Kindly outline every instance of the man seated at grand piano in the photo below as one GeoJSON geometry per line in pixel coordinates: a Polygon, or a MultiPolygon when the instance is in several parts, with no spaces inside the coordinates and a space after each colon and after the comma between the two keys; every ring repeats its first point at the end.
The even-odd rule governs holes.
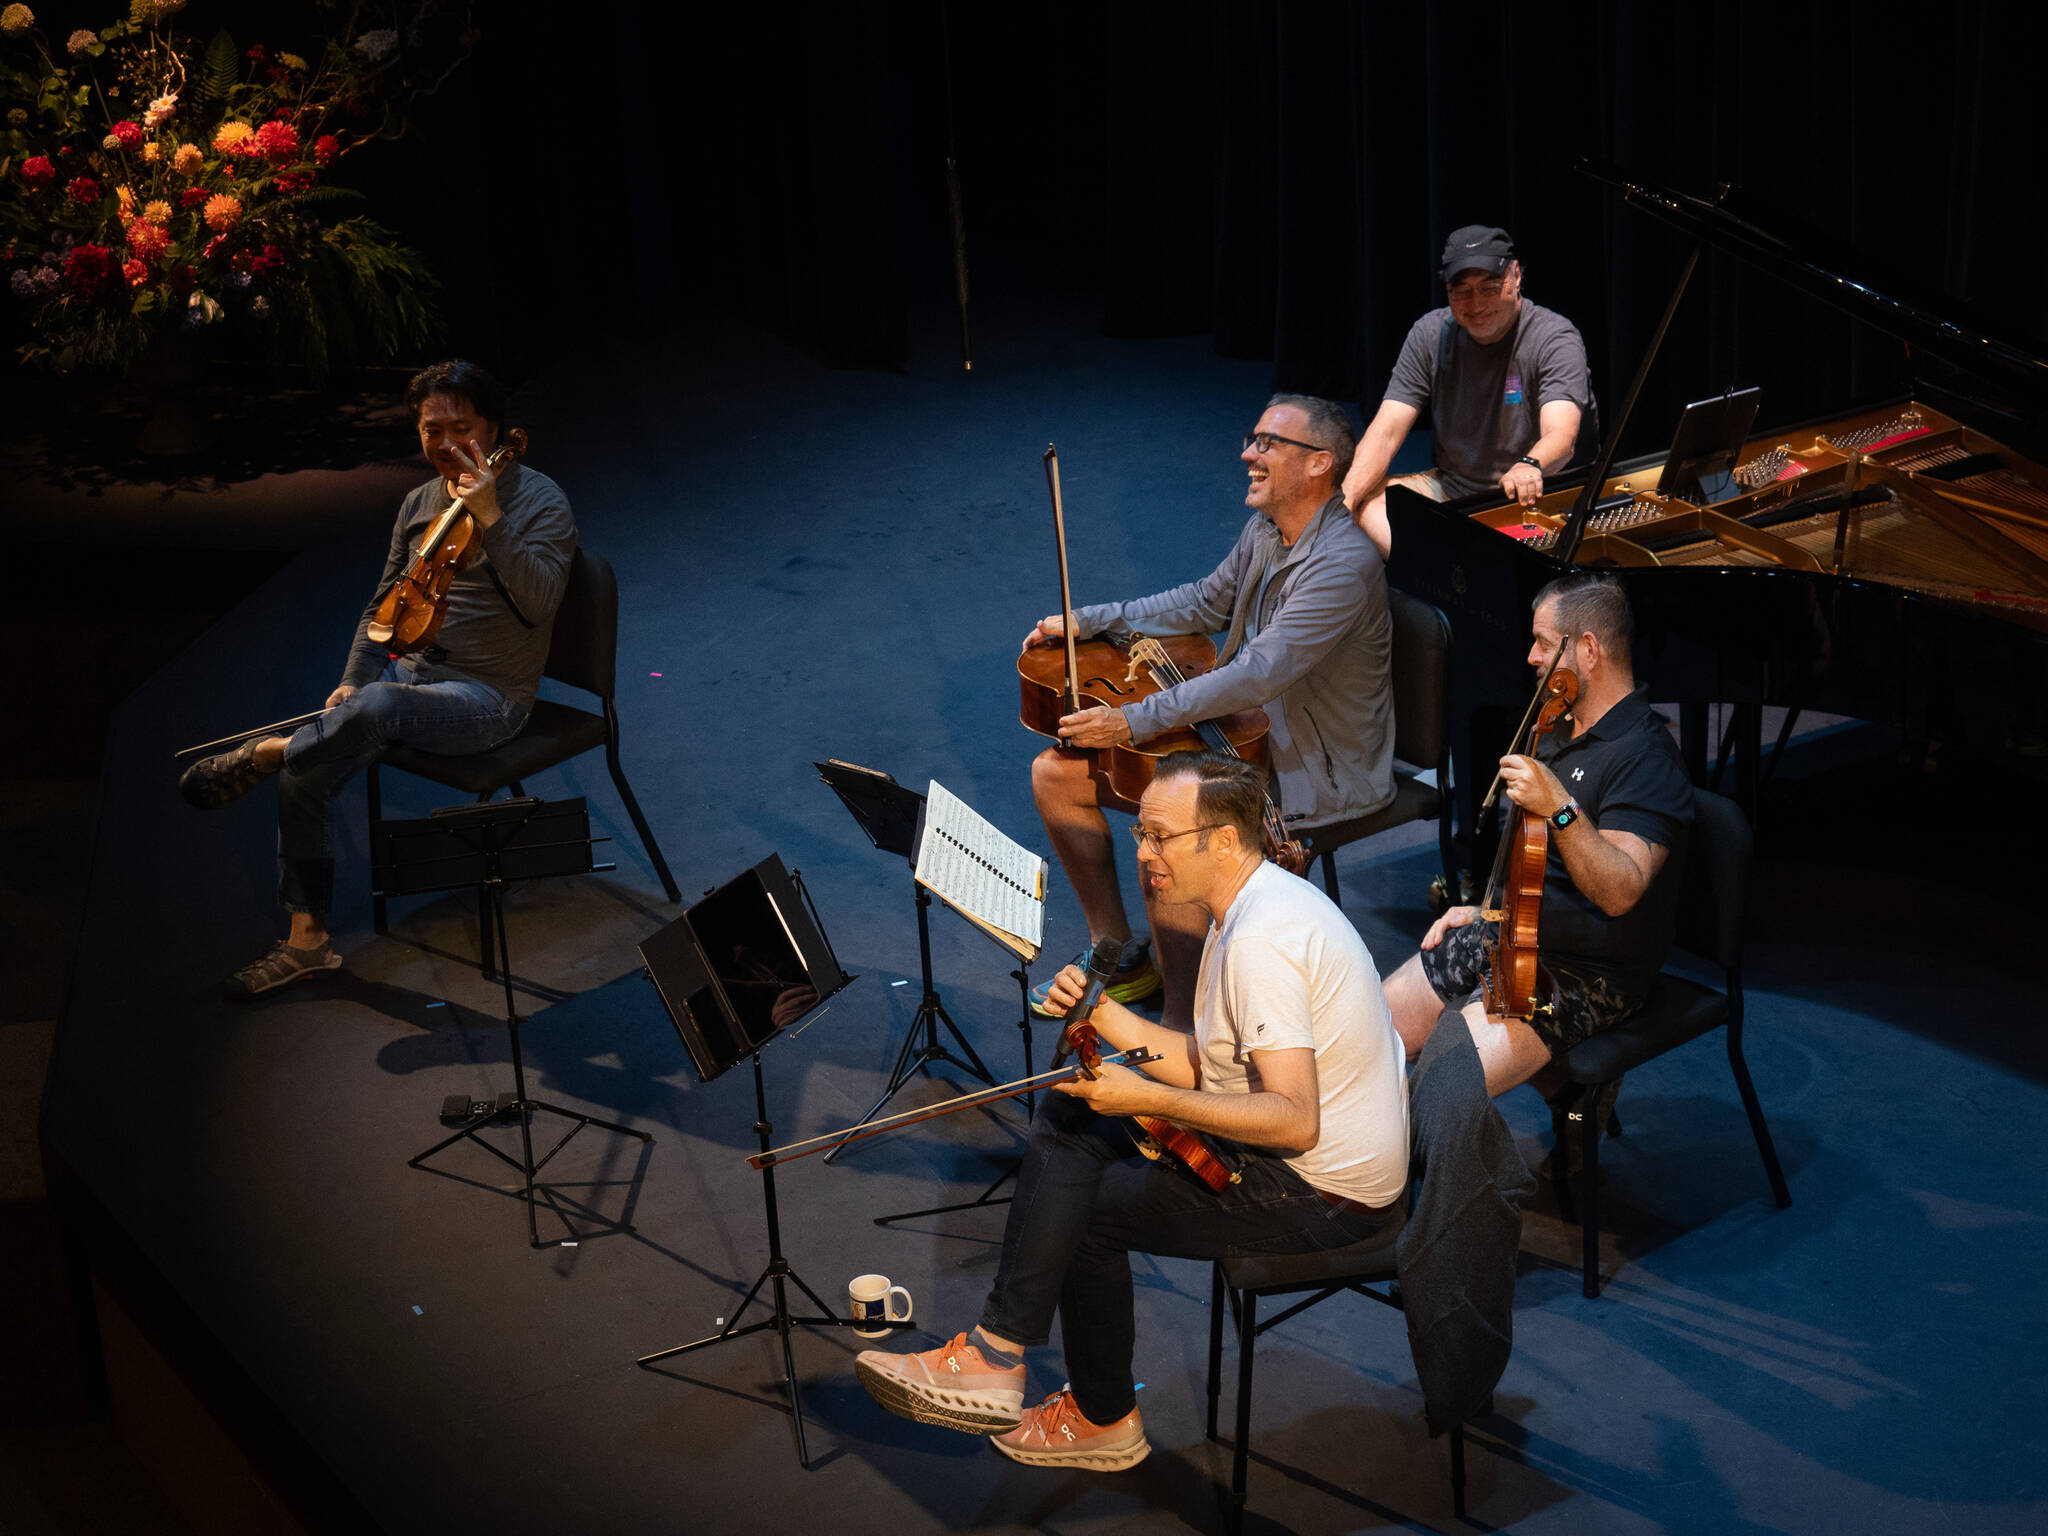
{"type": "MultiPolygon", "coordinates": [[[[1693,816],[1693,792],[1672,734],[1632,675],[1632,616],[1623,586],[1611,576],[1580,571],[1548,584],[1536,598],[1529,663],[1545,669],[1562,644],[1561,665],[1576,672],[1580,690],[1569,720],[1551,731],[1534,756],[1512,755],[1500,759],[1504,794],[1527,815],[1547,820],[1551,829],[1538,918],[1538,958],[1557,986],[1554,1010],[1528,1018],[1489,1019],[1480,993],[1497,938],[1498,918],[1472,906],[1453,907],[1427,931],[1419,951],[1389,977],[1385,987],[1397,1030],[1412,1061],[1447,1008],[1458,1008],[1477,1045],[1490,1094],[1497,1095],[1537,1076],[1553,1056],[1620,1022],[1642,1005],[1673,938],[1681,861],[1673,857],[1693,816]]],[[[1593,1107],[1603,1119],[1613,1100],[1593,1107]]]]}
{"type": "MultiPolygon", "coordinates": [[[[1353,522],[1337,492],[1356,441],[1346,407],[1304,395],[1274,395],[1242,447],[1252,514],[1224,562],[1205,578],[1143,599],[1075,608],[1078,640],[1120,628],[1152,636],[1227,633],[1215,669],[1120,708],[1092,707],[1060,719],[1061,745],[1042,752],[1032,765],[1033,794],[1049,837],[1088,923],[1090,941],[1131,938],[1105,806],[1129,812],[1094,770],[1093,751],[1257,707],[1271,718],[1267,746],[1275,796],[1286,827],[1304,829],[1371,813],[1393,799],[1393,704],[1390,680],[1391,624],[1383,560],[1353,522]]],[[[1162,1023],[1191,1029],[1195,980],[1207,924],[1199,910],[1160,901],[1140,869],[1157,966],[1142,945],[1129,945],[1108,993],[1125,1004],[1164,989],[1162,1023]]],[[[1062,642],[1062,619],[1051,614],[1024,637],[1024,648],[1062,642]]],[[[1033,991],[1033,1010],[1053,1017],[1046,983],[1033,991]]]]}
{"type": "Polygon", "coordinates": [[[1393,368],[1385,396],[1370,421],[1343,484],[1344,499],[1384,558],[1392,551],[1385,495],[1390,465],[1426,406],[1434,422],[1434,469],[1396,478],[1398,482],[1438,502],[1492,491],[1528,507],[1542,495],[1545,478],[1570,464],[1593,399],[1583,339],[1568,318],[1522,297],[1523,270],[1506,230],[1470,225],[1449,235],[1440,264],[1449,304],[1414,322],[1393,368]]]}

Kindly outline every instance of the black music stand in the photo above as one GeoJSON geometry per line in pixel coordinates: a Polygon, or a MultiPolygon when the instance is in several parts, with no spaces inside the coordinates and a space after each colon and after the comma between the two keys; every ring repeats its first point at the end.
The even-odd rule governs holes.
{"type": "MultiPolygon", "coordinates": [[[[774,855],[720,887],[640,947],[647,971],[702,1080],[708,1082],[747,1057],[752,1060],[756,1105],[755,1131],[762,1155],[770,1152],[772,1127],[767,1115],[761,1052],[800,1018],[817,1018],[816,1010],[855,979],[842,971],[799,873],[786,873],[778,855],[774,855]]],[[[646,1369],[664,1360],[772,1328],[779,1334],[800,1464],[810,1466],[791,1347],[792,1325],[853,1327],[857,1320],[837,1315],[797,1273],[782,1251],[774,1163],[760,1168],[770,1258],[741,1303],[717,1334],[639,1357],[635,1363],[646,1369]],[[772,1281],[773,1315],[742,1327],[739,1320],[772,1281]],[[794,1315],[789,1305],[786,1285],[793,1284],[818,1308],[819,1316],[794,1315]]],[[[885,1325],[900,1329],[911,1325],[906,1320],[885,1325]]]]}
{"type": "Polygon", "coordinates": [[[1732,476],[1759,407],[1761,390],[1753,386],[1688,404],[1684,408],[1659,480],[1659,494],[1707,507],[1737,494],[1743,489],[1732,476]]]}
{"type": "MultiPolygon", "coordinates": [[[[929,926],[930,893],[913,879],[923,995],[884,1092],[855,1125],[866,1124],[906,1085],[916,1070],[928,1072],[931,1060],[946,1060],[995,1087],[996,1081],[946,1012],[936,987],[931,958],[929,926]],[[972,1066],[953,1057],[939,1040],[937,1030],[941,1022],[968,1055],[972,1066]]],[[[904,857],[915,871],[921,818],[926,797],[879,771],[835,759],[814,763],[825,783],[835,792],[877,849],[904,857]]],[[[1011,1158],[993,1182],[974,1200],[873,1218],[877,1225],[924,1216],[1008,1203],[1009,1197],[994,1197],[994,1191],[1017,1174],[1021,1160],[1011,1158]]],[[[1019,982],[1024,1078],[1032,1075],[1033,1036],[1028,966],[1021,964],[1009,974],[1019,982]]],[[[1026,1097],[1027,1116],[1035,1112],[1035,1093],[1026,1097]]],[[[843,1146],[824,1156],[827,1163],[837,1157],[843,1146]]]]}
{"type": "MultiPolygon", "coordinates": [[[[529,797],[438,810],[422,821],[381,821],[374,828],[373,864],[377,887],[388,894],[413,894],[475,886],[483,893],[491,922],[480,941],[487,947],[495,937],[514,1076],[514,1094],[470,1102],[463,1122],[448,1136],[407,1161],[414,1169],[455,1142],[467,1139],[522,1172],[531,1247],[550,1246],[537,1236],[536,1174],[587,1125],[648,1141],[651,1134],[532,1098],[527,1095],[503,904],[503,890],[508,881],[612,869],[592,862],[592,839],[583,798],[550,803],[529,797]],[[488,1124],[514,1112],[518,1115],[522,1153],[517,1160],[477,1133],[488,1124]],[[541,1158],[534,1159],[531,1128],[535,1114],[551,1114],[575,1122],[541,1158]]],[[[631,1223],[605,1223],[607,1230],[633,1231],[631,1223]]],[[[552,1242],[580,1240],[582,1232],[552,1242]]]]}

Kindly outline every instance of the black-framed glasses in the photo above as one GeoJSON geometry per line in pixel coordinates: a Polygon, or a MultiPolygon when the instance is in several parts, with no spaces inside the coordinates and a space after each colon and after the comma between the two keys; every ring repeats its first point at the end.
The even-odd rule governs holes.
{"type": "Polygon", "coordinates": [[[1136,823],[1127,826],[1127,831],[1141,852],[1149,843],[1155,851],[1163,851],[1163,845],[1168,842],[1203,831],[1215,829],[1219,824],[1204,824],[1178,832],[1161,835],[1154,834],[1136,823]]]}
{"type": "Polygon", "coordinates": [[[1324,447],[1265,432],[1253,432],[1245,435],[1242,442],[1246,448],[1256,446],[1259,453],[1266,454],[1276,445],[1294,446],[1310,452],[1331,451],[1324,447]]]}

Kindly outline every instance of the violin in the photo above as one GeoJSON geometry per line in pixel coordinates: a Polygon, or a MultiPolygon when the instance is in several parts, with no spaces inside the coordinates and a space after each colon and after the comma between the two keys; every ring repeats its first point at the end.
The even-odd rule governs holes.
{"type": "MultiPolygon", "coordinates": [[[[1484,1008],[1491,1021],[1527,1020],[1550,1013],[1555,1003],[1555,982],[1538,962],[1538,923],[1548,854],[1549,822],[1543,817],[1531,816],[1510,801],[1480,918],[1498,923],[1495,947],[1483,983],[1484,1008]]],[[[1533,753],[1537,741],[1569,717],[1580,690],[1576,672],[1559,665],[1564,648],[1561,640],[1511,746],[1511,753],[1533,753]]],[[[1498,774],[1481,810],[1482,818],[1498,795],[1501,779],[1498,774]]]]}
{"type": "MultiPolygon", "coordinates": [[[[1205,1134],[1154,1116],[1127,1116],[1126,1123],[1138,1151],[1152,1161],[1164,1160],[1179,1165],[1217,1194],[1241,1180],[1241,1172],[1230,1164],[1222,1150],[1205,1134]]],[[[1075,1055],[1080,1074],[1092,1080],[1099,1077],[1103,1061],[1099,1037],[1093,1025],[1083,1022],[1069,1027],[1066,1037],[1075,1055]]]]}
{"type": "MultiPolygon", "coordinates": [[[[466,495],[458,495],[423,535],[410,565],[384,593],[366,633],[367,638],[399,655],[424,649],[435,641],[444,619],[448,593],[456,574],[473,566],[482,554],[481,529],[466,507],[466,495]]],[[[528,452],[529,436],[522,428],[506,431],[503,441],[485,461],[493,472],[528,452]]]]}
{"type": "MultiPolygon", "coordinates": [[[[1206,636],[1190,635],[1150,639],[1121,633],[1086,641],[1076,641],[1056,449],[1050,444],[1043,457],[1053,506],[1063,625],[1062,646],[1028,648],[1019,655],[1020,723],[1033,732],[1059,740],[1059,719],[1089,706],[1115,708],[1147,698],[1169,686],[1156,668],[1148,677],[1134,647],[1142,643],[1162,657],[1175,682],[1211,669],[1216,649],[1206,636]]],[[[1134,811],[1161,758],[1172,751],[1211,747],[1265,765],[1269,720],[1262,709],[1249,709],[1135,742],[1094,750],[1097,775],[1126,810],[1134,811]]]]}

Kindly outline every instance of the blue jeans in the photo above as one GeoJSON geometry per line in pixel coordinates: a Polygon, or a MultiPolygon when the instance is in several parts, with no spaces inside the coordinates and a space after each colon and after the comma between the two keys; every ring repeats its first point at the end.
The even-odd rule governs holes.
{"type": "Polygon", "coordinates": [[[447,756],[484,751],[518,734],[530,708],[510,701],[490,686],[468,679],[414,680],[425,667],[407,657],[388,662],[379,680],[359,688],[348,700],[300,729],[289,739],[278,779],[278,890],[280,903],[290,912],[324,915],[331,909],[334,877],[333,802],[343,784],[398,743],[447,756]]]}
{"type": "Polygon", "coordinates": [[[1046,1343],[1056,1310],[1062,1322],[1068,1378],[1082,1414],[1099,1425],[1116,1421],[1136,1405],[1132,1366],[1135,1334],[1130,1252],[1218,1260],[1228,1250],[1299,1253],[1343,1247],[1370,1238],[1397,1218],[1398,1205],[1379,1212],[1354,1205],[1330,1207],[1277,1153],[1226,1143],[1241,1168],[1241,1181],[1216,1194],[1178,1166],[1139,1157],[1124,1121],[1105,1118],[1071,1095],[1041,1095],[1007,1223],[998,1275],[980,1323],[988,1332],[1031,1347],[1046,1343]]]}

